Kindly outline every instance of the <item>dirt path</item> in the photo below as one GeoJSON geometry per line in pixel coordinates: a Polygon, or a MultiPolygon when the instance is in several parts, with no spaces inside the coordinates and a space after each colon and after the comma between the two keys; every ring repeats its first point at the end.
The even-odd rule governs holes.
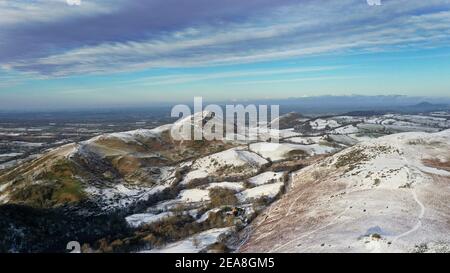
{"type": "MultiPolygon", "coordinates": [[[[411,189],[411,191],[414,201],[419,205],[420,209],[420,211],[418,216],[418,220],[415,226],[409,230],[405,232],[394,237],[392,243],[394,243],[399,240],[399,239],[409,235],[414,232],[418,230],[422,225],[422,219],[425,213],[425,207],[421,201],[419,200],[415,189],[411,189]]],[[[408,163],[408,161],[403,155],[403,159],[406,163],[405,167],[407,172],[408,178],[408,180],[411,180],[410,184],[411,184],[415,183],[414,178],[411,173],[411,168],[408,163]]]]}
{"type": "Polygon", "coordinates": [[[280,246],[276,247],[273,247],[269,252],[269,253],[278,252],[282,249],[291,244],[295,243],[300,240],[314,233],[334,224],[348,211],[350,207],[347,207],[344,211],[339,214],[331,221],[325,225],[323,226],[321,226],[299,237],[289,241],[280,246]]]}
{"type": "Polygon", "coordinates": [[[292,211],[292,210],[296,204],[299,199],[303,196],[304,192],[304,190],[290,205],[285,215],[285,217],[291,215],[292,211]]]}
{"type": "Polygon", "coordinates": [[[420,207],[420,212],[418,216],[418,221],[414,227],[407,231],[401,234],[396,236],[393,240],[392,243],[394,243],[399,239],[409,235],[414,232],[418,230],[422,225],[422,221],[421,220],[423,217],[425,213],[425,207],[421,201],[418,198],[415,190],[413,188],[412,193],[413,197],[415,201],[420,207]]]}

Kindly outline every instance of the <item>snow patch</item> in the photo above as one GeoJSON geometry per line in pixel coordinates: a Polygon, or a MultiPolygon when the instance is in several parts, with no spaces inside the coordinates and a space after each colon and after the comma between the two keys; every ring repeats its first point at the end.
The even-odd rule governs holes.
{"type": "Polygon", "coordinates": [[[180,201],[189,202],[187,203],[196,202],[202,202],[209,201],[210,199],[209,194],[209,190],[195,189],[188,189],[180,192],[179,196],[178,194],[178,198],[180,201]]]}
{"type": "Polygon", "coordinates": [[[173,215],[172,213],[168,212],[162,212],[164,213],[156,214],[148,213],[138,214],[134,214],[126,217],[125,219],[130,226],[136,228],[140,226],[145,224],[149,224],[161,221],[162,220],[173,215]]]}
{"type": "Polygon", "coordinates": [[[335,148],[323,145],[318,144],[306,145],[299,144],[281,143],[273,143],[262,142],[258,143],[254,143],[249,145],[249,149],[272,161],[279,161],[284,160],[289,158],[289,153],[295,151],[302,151],[309,155],[317,155],[330,153],[335,151],[335,148]]]}
{"type": "Polygon", "coordinates": [[[197,253],[209,246],[219,241],[222,237],[228,235],[232,230],[232,228],[229,227],[225,228],[221,228],[211,229],[200,233],[183,240],[170,244],[162,248],[149,250],[145,251],[141,251],[141,253],[197,253]]]}
{"type": "Polygon", "coordinates": [[[216,188],[220,188],[229,189],[234,191],[237,192],[241,191],[245,188],[242,182],[220,182],[216,183],[211,183],[207,185],[206,189],[210,190],[211,189],[216,188]]]}
{"type": "Polygon", "coordinates": [[[279,182],[275,183],[273,183],[260,186],[248,189],[236,195],[239,201],[243,203],[251,201],[253,199],[257,199],[262,197],[273,198],[278,195],[281,191],[281,190],[285,183],[279,182]]]}
{"type": "Polygon", "coordinates": [[[260,186],[265,184],[279,182],[283,182],[284,178],[284,172],[273,172],[269,171],[258,175],[249,179],[248,181],[253,185],[260,186]]]}

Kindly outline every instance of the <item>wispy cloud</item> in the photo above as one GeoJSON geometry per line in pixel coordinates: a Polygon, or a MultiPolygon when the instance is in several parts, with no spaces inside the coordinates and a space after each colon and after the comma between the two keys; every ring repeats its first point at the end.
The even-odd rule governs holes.
{"type": "Polygon", "coordinates": [[[12,25],[16,27],[22,27],[28,24],[38,24],[56,22],[61,22],[69,19],[111,13],[114,9],[114,5],[108,5],[107,1],[84,1],[83,4],[75,7],[68,7],[66,0],[36,0],[32,1],[14,0],[2,0],[0,3],[0,24],[5,28],[11,27],[12,25]]]}
{"type": "Polygon", "coordinates": [[[137,84],[145,86],[175,84],[196,82],[221,79],[234,79],[265,76],[274,76],[296,74],[301,74],[315,72],[320,72],[336,70],[347,66],[321,66],[319,67],[308,67],[296,68],[256,70],[241,70],[230,72],[218,72],[214,73],[208,72],[200,74],[181,74],[140,78],[141,79],[125,82],[128,84],[137,84]]]}
{"type": "MultiPolygon", "coordinates": [[[[450,41],[450,2],[441,0],[412,0],[384,1],[381,7],[369,7],[364,0],[308,1],[228,1],[226,5],[220,1],[183,1],[183,8],[179,8],[179,4],[171,6],[173,0],[153,1],[147,6],[134,0],[108,1],[84,1],[79,10],[75,7],[59,7],[60,1],[48,1],[38,1],[30,9],[13,1],[18,8],[12,8],[4,4],[0,5],[0,12],[7,12],[6,19],[2,19],[8,26],[5,31],[0,30],[0,38],[4,38],[7,42],[0,43],[0,62],[20,71],[31,71],[54,77],[85,74],[101,74],[164,67],[188,67],[247,63],[340,52],[386,51],[396,49],[413,49],[447,45],[450,41]],[[50,6],[58,7],[56,15],[51,18],[51,22],[39,22],[39,31],[35,26],[19,22],[22,17],[31,14],[47,14],[50,6]],[[31,51],[28,44],[36,45],[31,51]]],[[[216,78],[236,77],[236,75],[187,75],[181,78],[167,78],[151,84],[195,81],[216,78]]]]}
{"type": "Polygon", "coordinates": [[[286,79],[264,80],[244,81],[234,82],[230,84],[237,85],[246,85],[263,84],[284,83],[300,82],[317,81],[341,80],[347,80],[354,79],[363,78],[366,76],[322,76],[318,77],[310,77],[294,78],[286,79]]]}

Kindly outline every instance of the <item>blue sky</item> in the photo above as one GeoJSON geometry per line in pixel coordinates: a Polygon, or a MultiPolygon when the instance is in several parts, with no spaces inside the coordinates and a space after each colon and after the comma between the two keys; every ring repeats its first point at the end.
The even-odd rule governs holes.
{"type": "Polygon", "coordinates": [[[202,96],[209,100],[237,100],[259,98],[283,98],[322,95],[383,95],[396,94],[416,96],[450,96],[450,0],[382,0],[382,6],[369,6],[365,0],[303,0],[220,0],[81,0],[79,5],[69,5],[66,0],[0,0],[0,109],[23,109],[97,107],[142,105],[164,102],[192,101],[193,96],[202,96]]]}

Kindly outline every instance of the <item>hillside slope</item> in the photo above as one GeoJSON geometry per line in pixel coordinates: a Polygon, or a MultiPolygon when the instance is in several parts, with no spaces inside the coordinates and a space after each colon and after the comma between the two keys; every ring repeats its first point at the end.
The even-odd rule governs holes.
{"type": "Polygon", "coordinates": [[[165,125],[149,130],[145,129],[100,135],[84,142],[68,144],[49,151],[36,159],[6,171],[0,174],[0,204],[8,203],[26,205],[39,208],[50,208],[70,204],[76,204],[86,201],[91,202],[107,210],[124,207],[132,203],[147,200],[150,196],[169,188],[180,179],[180,174],[185,168],[186,162],[199,157],[224,150],[236,146],[232,143],[221,141],[177,141],[172,138],[172,133],[180,131],[183,126],[191,126],[190,121],[185,119],[172,124],[165,125]]]}
{"type": "Polygon", "coordinates": [[[254,222],[240,233],[241,241],[238,251],[244,252],[450,252],[450,129],[439,133],[404,133],[387,136],[363,142],[334,155],[318,163],[294,173],[290,184],[285,195],[266,209],[254,222]]]}
{"type": "Polygon", "coordinates": [[[412,133],[378,137],[401,131],[422,129],[426,132],[436,132],[450,127],[448,120],[429,116],[400,116],[388,115],[371,117],[334,116],[305,119],[292,114],[287,115],[289,126],[299,125],[297,130],[292,128],[259,132],[256,127],[243,131],[248,141],[197,141],[177,140],[173,136],[187,128],[199,130],[194,117],[201,114],[203,123],[216,117],[205,111],[158,128],[103,134],[86,141],[69,144],[50,150],[32,159],[0,172],[0,240],[0,252],[64,252],[68,241],[76,240],[82,243],[84,252],[144,252],[181,250],[191,252],[265,251],[406,251],[445,250],[447,240],[449,152],[449,131],[434,134],[412,133]],[[287,195],[267,211],[267,206],[284,194],[287,187],[287,195]],[[266,142],[266,135],[280,143],[266,142]],[[415,241],[409,241],[413,236],[418,236],[415,241]]]}

